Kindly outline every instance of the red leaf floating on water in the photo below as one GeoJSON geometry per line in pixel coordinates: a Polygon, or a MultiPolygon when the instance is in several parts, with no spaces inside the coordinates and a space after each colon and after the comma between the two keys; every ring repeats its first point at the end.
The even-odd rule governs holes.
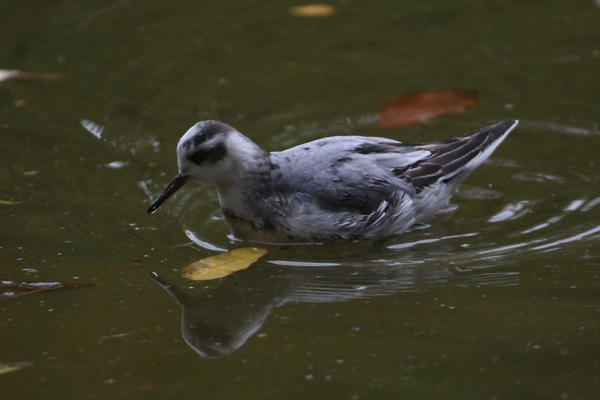
{"type": "Polygon", "coordinates": [[[467,108],[477,106],[477,96],[476,91],[451,89],[442,89],[437,91],[413,93],[405,96],[388,101],[378,112],[378,128],[388,128],[414,125],[437,117],[446,114],[459,112],[467,108]]]}

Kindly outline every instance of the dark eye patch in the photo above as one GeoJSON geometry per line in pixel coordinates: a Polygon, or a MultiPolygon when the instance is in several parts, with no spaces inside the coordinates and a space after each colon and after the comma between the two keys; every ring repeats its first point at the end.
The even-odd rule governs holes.
{"type": "Polygon", "coordinates": [[[205,164],[214,164],[223,159],[227,152],[225,145],[221,143],[210,149],[206,150],[203,149],[195,151],[195,152],[187,156],[186,158],[191,161],[198,165],[205,164]]]}

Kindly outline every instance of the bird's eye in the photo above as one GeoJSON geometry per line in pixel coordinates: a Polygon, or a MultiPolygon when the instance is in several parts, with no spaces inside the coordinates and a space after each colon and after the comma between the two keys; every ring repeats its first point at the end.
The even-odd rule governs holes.
{"type": "Polygon", "coordinates": [[[203,150],[199,150],[191,154],[187,155],[188,160],[189,160],[199,165],[203,163],[210,153],[209,151],[203,150]]]}

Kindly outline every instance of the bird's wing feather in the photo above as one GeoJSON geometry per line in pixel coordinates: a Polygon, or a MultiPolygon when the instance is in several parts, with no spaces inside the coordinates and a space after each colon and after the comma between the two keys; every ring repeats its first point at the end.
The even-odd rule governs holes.
{"type": "Polygon", "coordinates": [[[393,206],[395,201],[404,201],[407,195],[411,198],[428,188],[436,186],[439,182],[448,183],[448,192],[491,154],[518,122],[513,120],[508,120],[475,132],[469,136],[425,144],[407,144],[385,138],[353,136],[343,136],[324,138],[277,153],[271,153],[272,160],[280,166],[279,180],[273,182],[277,193],[302,193],[330,208],[356,210],[363,214],[373,213],[385,200],[393,206]]]}
{"type": "Polygon", "coordinates": [[[405,178],[411,182],[419,191],[440,181],[450,184],[454,187],[489,156],[517,124],[519,121],[507,120],[492,126],[481,129],[466,137],[456,138],[434,143],[419,145],[415,145],[431,151],[432,155],[427,159],[417,163],[404,173],[405,178]]]}
{"type": "Polygon", "coordinates": [[[344,208],[349,210],[358,211],[362,214],[370,214],[379,208],[383,201],[393,202],[405,195],[412,197],[415,193],[414,186],[395,174],[395,170],[404,170],[415,163],[425,159],[431,155],[431,150],[413,147],[405,147],[402,143],[388,139],[380,138],[350,136],[348,137],[333,137],[319,140],[281,152],[272,153],[272,159],[281,169],[278,180],[273,183],[279,193],[301,193],[312,198],[323,206],[337,209],[344,208]]]}

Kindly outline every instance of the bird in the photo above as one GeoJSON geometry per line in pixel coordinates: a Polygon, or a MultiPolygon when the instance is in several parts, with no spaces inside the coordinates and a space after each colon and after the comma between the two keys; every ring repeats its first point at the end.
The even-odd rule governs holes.
{"type": "Polygon", "coordinates": [[[178,173],[146,211],[151,214],[188,181],[215,186],[222,212],[236,237],[261,242],[343,242],[386,238],[409,230],[445,207],[458,184],[488,157],[519,123],[511,119],[478,130],[466,136],[425,143],[404,143],[388,138],[364,136],[335,136],[322,138],[281,151],[268,152],[230,125],[214,120],[199,121],[183,134],[177,145],[178,173]]]}

